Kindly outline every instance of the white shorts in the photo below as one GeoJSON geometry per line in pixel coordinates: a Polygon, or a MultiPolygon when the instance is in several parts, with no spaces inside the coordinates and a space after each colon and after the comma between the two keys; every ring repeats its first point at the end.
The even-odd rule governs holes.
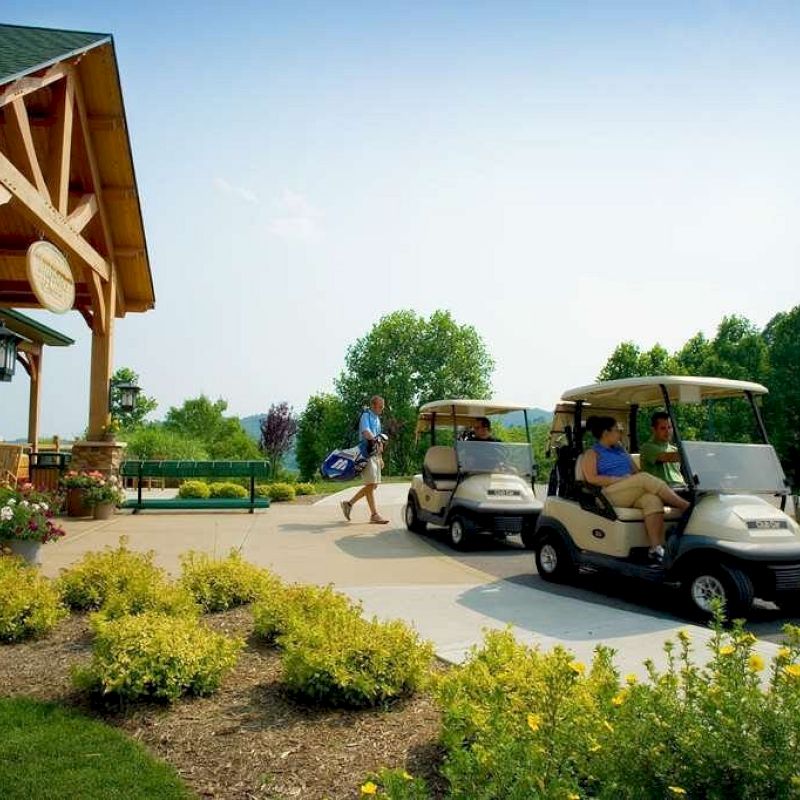
{"type": "Polygon", "coordinates": [[[366,465],[361,473],[362,482],[366,485],[373,484],[377,484],[381,482],[382,459],[379,455],[375,455],[368,458],[366,465]]]}

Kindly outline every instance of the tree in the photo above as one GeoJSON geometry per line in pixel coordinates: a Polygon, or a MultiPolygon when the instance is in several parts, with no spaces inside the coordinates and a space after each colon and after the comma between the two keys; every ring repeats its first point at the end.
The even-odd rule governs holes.
{"type": "Polygon", "coordinates": [[[301,478],[305,480],[311,480],[318,474],[318,470],[326,455],[332,450],[353,444],[349,439],[355,437],[355,418],[349,419],[341,399],[333,394],[318,394],[310,397],[305,408],[298,420],[296,443],[296,456],[301,478]]]}
{"type": "Polygon", "coordinates": [[[488,398],[491,392],[490,380],[494,364],[480,336],[472,326],[457,324],[448,311],[435,311],[428,320],[411,310],[400,310],[381,318],[366,335],[355,342],[347,351],[345,369],[336,382],[336,389],[348,417],[354,420],[373,394],[382,395],[386,402],[382,425],[391,439],[384,457],[388,473],[407,474],[418,465],[419,450],[415,443],[415,421],[418,407],[428,401],[450,397],[488,398]]]}
{"type": "Polygon", "coordinates": [[[157,408],[158,404],[154,398],[146,396],[141,393],[137,395],[133,411],[123,411],[121,405],[121,391],[118,386],[125,384],[139,385],[139,375],[130,368],[123,367],[116,370],[111,379],[110,394],[110,405],[112,418],[119,422],[121,429],[130,430],[142,424],[145,417],[157,408]]]}
{"type": "Polygon", "coordinates": [[[269,458],[271,466],[270,474],[273,478],[277,477],[277,471],[281,458],[290,450],[297,431],[297,421],[290,406],[285,401],[278,404],[273,404],[261,422],[261,432],[260,447],[269,458]]]}
{"type": "Polygon", "coordinates": [[[180,433],[183,437],[201,442],[212,459],[223,460],[260,460],[261,454],[257,444],[242,427],[237,416],[226,417],[223,413],[227,410],[228,402],[221,398],[213,402],[204,395],[186,400],[181,407],[170,407],[164,425],[165,429],[180,433]]]}

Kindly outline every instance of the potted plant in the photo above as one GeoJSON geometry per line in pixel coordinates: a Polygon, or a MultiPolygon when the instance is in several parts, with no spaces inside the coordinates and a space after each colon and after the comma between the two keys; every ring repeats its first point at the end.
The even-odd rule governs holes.
{"type": "Polygon", "coordinates": [[[20,556],[30,563],[37,563],[40,545],[58,539],[65,535],[65,531],[54,523],[52,510],[53,500],[48,495],[35,492],[29,483],[18,489],[11,487],[0,487],[0,550],[3,554],[12,553],[20,556]]]}
{"type": "Polygon", "coordinates": [[[96,480],[96,476],[103,477],[100,473],[77,472],[71,469],[61,478],[61,484],[66,491],[66,501],[67,515],[71,517],[85,517],[91,513],[91,508],[86,499],[86,493],[96,480]]]}
{"type": "Polygon", "coordinates": [[[107,425],[103,429],[103,439],[108,442],[116,442],[116,438],[121,429],[121,425],[118,419],[112,417],[107,425]]]}
{"type": "Polygon", "coordinates": [[[103,476],[94,477],[93,483],[86,492],[87,503],[92,507],[95,519],[108,519],[113,515],[115,507],[124,502],[125,496],[117,476],[112,475],[107,478],[103,476]]]}

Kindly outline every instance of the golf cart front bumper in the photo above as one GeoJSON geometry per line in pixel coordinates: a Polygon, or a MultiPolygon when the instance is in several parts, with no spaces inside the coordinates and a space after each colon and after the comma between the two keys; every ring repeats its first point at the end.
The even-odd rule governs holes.
{"type": "Polygon", "coordinates": [[[520,534],[525,530],[533,530],[542,508],[536,505],[528,505],[521,507],[511,507],[507,505],[479,503],[461,503],[458,512],[478,530],[487,531],[503,536],[509,534],[520,534]]]}

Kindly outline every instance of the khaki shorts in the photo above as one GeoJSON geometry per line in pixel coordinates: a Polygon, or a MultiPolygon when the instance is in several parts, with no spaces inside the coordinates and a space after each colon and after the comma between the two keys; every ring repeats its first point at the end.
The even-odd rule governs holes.
{"type": "Polygon", "coordinates": [[[604,488],[603,493],[614,506],[626,508],[640,508],[645,516],[664,512],[664,504],[659,495],[668,486],[665,482],[647,473],[638,473],[604,488]]]}
{"type": "Polygon", "coordinates": [[[362,482],[366,485],[373,484],[377,484],[381,482],[382,459],[379,455],[375,455],[368,458],[367,463],[361,474],[362,482]]]}

